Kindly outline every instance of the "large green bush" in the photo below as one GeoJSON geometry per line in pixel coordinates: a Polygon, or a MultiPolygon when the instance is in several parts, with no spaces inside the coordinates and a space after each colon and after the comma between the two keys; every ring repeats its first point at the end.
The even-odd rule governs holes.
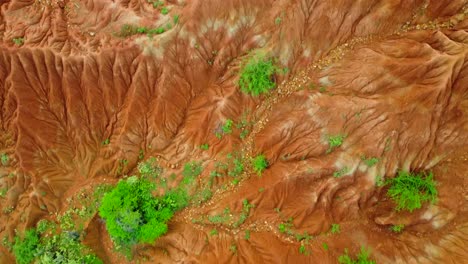
{"type": "Polygon", "coordinates": [[[32,262],[35,258],[37,250],[39,246],[40,241],[39,236],[35,229],[30,229],[25,232],[23,237],[16,236],[13,246],[13,254],[15,255],[17,263],[22,264],[28,264],[32,262]]]}
{"type": "Polygon", "coordinates": [[[251,58],[242,69],[240,75],[239,79],[238,84],[242,92],[255,96],[258,96],[269,91],[274,88],[275,84],[273,77],[277,69],[274,64],[272,59],[269,59],[263,56],[258,55],[251,58]]]}
{"type": "Polygon", "coordinates": [[[433,173],[412,173],[404,171],[400,171],[396,177],[388,180],[386,184],[390,185],[387,194],[390,198],[394,200],[397,205],[396,210],[407,210],[411,212],[416,209],[421,208],[424,202],[428,202],[435,203],[437,196],[436,182],[433,179],[433,173]]]}
{"type": "Polygon", "coordinates": [[[172,217],[174,212],[180,205],[180,201],[176,201],[172,196],[161,197],[154,197],[151,191],[155,190],[155,185],[145,178],[139,178],[133,176],[120,181],[114,189],[104,195],[99,210],[99,214],[106,222],[107,229],[114,242],[120,245],[130,245],[138,243],[150,243],[167,232],[167,223],[172,217]]]}

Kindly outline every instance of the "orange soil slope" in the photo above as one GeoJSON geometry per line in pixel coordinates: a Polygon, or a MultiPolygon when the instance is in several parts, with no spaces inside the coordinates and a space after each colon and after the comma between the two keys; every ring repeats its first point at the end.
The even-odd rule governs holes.
{"type": "MultiPolygon", "coordinates": [[[[80,1],[14,0],[2,1],[0,17],[0,152],[11,158],[0,169],[0,187],[8,191],[0,200],[0,237],[14,235],[14,231],[34,226],[40,219],[68,209],[67,198],[75,196],[80,190],[105,182],[114,182],[126,174],[135,173],[141,149],[146,157],[157,156],[167,176],[174,172],[179,174],[184,163],[191,160],[201,160],[206,168],[201,178],[209,177],[210,168],[228,152],[238,150],[248,157],[265,152],[271,166],[261,178],[249,172],[238,186],[218,191],[208,203],[183,209],[170,224],[169,233],[152,246],[142,246],[136,257],[146,256],[151,263],[334,263],[346,247],[354,254],[362,244],[369,248],[378,263],[464,263],[468,258],[468,177],[468,7],[464,0],[294,0],[220,0],[166,1],[170,13],[164,16],[147,1],[80,1]],[[432,169],[438,184],[439,202],[411,213],[396,213],[383,188],[375,186],[377,177],[392,178],[399,169],[412,170],[432,169]],[[254,98],[241,93],[236,83],[241,62],[250,51],[261,51],[275,57],[288,72],[277,76],[278,87],[266,97],[254,98]],[[220,214],[227,205],[234,212],[241,210],[243,198],[255,205],[245,223],[235,228],[192,221],[206,215],[220,214]],[[120,39],[113,34],[125,23],[155,27],[169,24],[177,13],[180,21],[166,32],[150,38],[143,34],[120,39]],[[295,230],[313,235],[307,256],[298,253],[300,243],[280,233],[277,227],[281,220],[275,208],[286,218],[293,217],[295,230]],[[252,133],[242,141],[237,130],[219,140],[214,133],[226,119],[241,120],[245,114],[252,123],[252,133]],[[328,154],[327,135],[346,134],[343,146],[328,154]],[[406,227],[404,234],[393,234],[387,227],[402,222],[406,227]],[[380,158],[376,166],[368,167],[361,160],[362,155],[380,158]],[[326,234],[332,223],[340,223],[342,233],[335,235],[326,234]],[[15,45],[12,39],[24,37],[24,46],[15,45]],[[202,143],[210,143],[208,152],[198,149],[202,143]],[[251,230],[251,240],[244,240],[244,230],[251,230]],[[345,175],[337,179],[333,173],[344,169],[345,175]],[[208,235],[215,226],[220,235],[208,235]],[[237,248],[235,255],[229,249],[234,243],[237,248]],[[322,248],[323,242],[329,244],[329,251],[322,248]],[[108,138],[111,144],[101,144],[108,138]]],[[[107,263],[126,263],[125,259],[113,252],[103,223],[96,217],[89,223],[86,241],[107,263]]],[[[0,263],[13,263],[13,257],[3,248],[0,263]]],[[[229,182],[220,178],[218,185],[229,182]]]]}

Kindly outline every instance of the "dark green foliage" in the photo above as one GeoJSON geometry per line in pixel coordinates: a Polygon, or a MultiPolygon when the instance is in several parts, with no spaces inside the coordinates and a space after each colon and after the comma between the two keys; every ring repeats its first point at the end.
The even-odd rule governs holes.
{"type": "Polygon", "coordinates": [[[155,185],[145,178],[139,178],[133,176],[119,182],[116,187],[104,195],[99,210],[99,214],[106,222],[106,227],[114,242],[119,245],[132,245],[138,243],[150,243],[167,232],[167,222],[172,218],[174,211],[186,205],[188,199],[183,192],[177,190],[170,192],[163,197],[154,197],[151,192],[155,189],[155,185]]]}
{"type": "Polygon", "coordinates": [[[273,77],[276,71],[276,68],[273,63],[273,60],[258,55],[251,58],[243,68],[241,71],[240,76],[238,83],[240,87],[243,92],[254,96],[258,96],[271,90],[275,85],[273,77]]]}
{"type": "Polygon", "coordinates": [[[394,200],[397,205],[396,210],[398,211],[403,209],[411,212],[422,207],[422,203],[427,202],[435,203],[438,193],[436,189],[436,183],[433,179],[433,173],[412,173],[404,171],[400,171],[396,177],[388,180],[386,184],[390,185],[387,195],[394,200]]]}
{"type": "Polygon", "coordinates": [[[348,250],[346,249],[345,248],[345,253],[338,258],[338,262],[341,264],[376,264],[376,262],[372,260],[369,260],[370,253],[363,247],[362,246],[361,250],[356,259],[351,258],[348,254],[348,250]]]}
{"type": "Polygon", "coordinates": [[[268,161],[265,156],[265,155],[262,154],[257,156],[252,160],[252,167],[255,172],[260,176],[261,176],[263,172],[269,165],[268,161]]]}
{"type": "Polygon", "coordinates": [[[40,243],[39,236],[35,229],[28,229],[22,238],[18,236],[15,237],[15,241],[13,245],[13,254],[15,255],[17,263],[22,264],[29,264],[34,260],[37,253],[37,249],[40,243]]]}
{"type": "Polygon", "coordinates": [[[167,7],[163,7],[162,9],[161,7],[161,14],[166,15],[169,13],[169,9],[167,7]]]}

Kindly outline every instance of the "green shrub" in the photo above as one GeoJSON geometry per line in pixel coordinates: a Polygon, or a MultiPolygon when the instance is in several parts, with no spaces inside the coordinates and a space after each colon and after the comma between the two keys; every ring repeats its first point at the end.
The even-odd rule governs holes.
{"type": "Polygon", "coordinates": [[[140,243],[150,243],[167,232],[167,222],[172,218],[174,210],[178,209],[182,202],[177,199],[179,195],[175,192],[162,197],[153,197],[152,192],[155,188],[154,184],[144,178],[139,178],[132,176],[125,180],[121,180],[114,189],[104,195],[99,210],[99,214],[105,221],[108,232],[116,244],[125,246],[140,243]]]}
{"type": "Polygon", "coordinates": [[[397,225],[392,225],[390,229],[392,229],[390,230],[396,233],[401,233],[403,230],[405,226],[404,224],[399,224],[397,225]]]}
{"type": "Polygon", "coordinates": [[[273,60],[258,55],[253,57],[252,57],[242,69],[240,75],[239,79],[238,84],[242,92],[255,96],[258,96],[267,92],[273,88],[275,84],[273,77],[276,71],[276,67],[274,65],[273,60]]]}
{"type": "Polygon", "coordinates": [[[336,148],[342,145],[343,141],[344,141],[345,135],[341,135],[341,134],[339,135],[332,135],[328,136],[328,141],[329,147],[327,151],[328,154],[336,148]]]}
{"type": "Polygon", "coordinates": [[[28,264],[32,262],[35,258],[37,253],[37,249],[40,243],[39,236],[35,229],[30,229],[25,232],[23,239],[16,235],[13,247],[13,253],[15,256],[17,263],[22,264],[28,264]]]}
{"type": "Polygon", "coordinates": [[[259,155],[254,158],[253,157],[252,164],[253,170],[260,176],[261,176],[263,171],[269,166],[268,160],[266,159],[265,155],[261,154],[262,155],[259,155]]]}
{"type": "Polygon", "coordinates": [[[182,174],[184,177],[189,178],[193,178],[198,176],[202,173],[203,169],[200,163],[198,162],[193,161],[185,164],[184,167],[182,174]]]}
{"type": "Polygon", "coordinates": [[[379,162],[379,159],[375,157],[369,158],[367,158],[364,156],[361,158],[365,164],[369,167],[372,167],[379,162]]]}
{"type": "Polygon", "coordinates": [[[18,37],[20,38],[14,38],[12,39],[13,43],[17,46],[22,46],[24,43],[24,38],[22,37],[18,37]]]}
{"type": "Polygon", "coordinates": [[[345,249],[345,253],[338,258],[338,262],[341,264],[373,264],[377,263],[373,260],[369,260],[370,253],[363,247],[361,247],[361,250],[357,257],[357,259],[353,259],[348,255],[348,251],[349,250],[345,249]]]}
{"type": "Polygon", "coordinates": [[[397,204],[396,209],[397,211],[404,210],[411,212],[422,207],[422,203],[427,202],[435,203],[438,193],[436,189],[436,183],[433,179],[433,175],[431,172],[427,173],[422,172],[420,173],[412,173],[401,170],[395,178],[387,180],[387,184],[391,185],[386,194],[397,204]]]}
{"type": "Polygon", "coordinates": [[[224,134],[228,134],[232,133],[232,127],[234,123],[231,119],[227,119],[225,123],[223,124],[222,129],[222,130],[224,134]]]}
{"type": "Polygon", "coordinates": [[[200,149],[202,150],[206,150],[205,151],[209,149],[209,144],[205,143],[205,144],[200,145],[200,149]]]}
{"type": "Polygon", "coordinates": [[[42,238],[42,243],[38,250],[38,257],[39,263],[70,264],[68,263],[97,264],[102,264],[103,262],[95,255],[91,253],[90,249],[82,244],[79,238],[81,236],[76,232],[62,232],[60,234],[42,238]]]}
{"type": "Polygon", "coordinates": [[[340,225],[338,224],[332,224],[330,232],[333,234],[339,234],[340,232],[340,225]]]}

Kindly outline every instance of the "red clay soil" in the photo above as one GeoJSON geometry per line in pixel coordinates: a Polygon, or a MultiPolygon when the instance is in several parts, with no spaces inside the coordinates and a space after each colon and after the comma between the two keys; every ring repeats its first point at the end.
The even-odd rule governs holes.
{"type": "MultiPolygon", "coordinates": [[[[67,199],[76,195],[82,190],[135,173],[141,149],[146,157],[157,156],[167,178],[173,171],[179,175],[184,163],[191,160],[203,161],[205,169],[200,179],[207,179],[216,161],[223,160],[227,152],[238,151],[248,158],[264,152],[271,166],[259,177],[249,168],[238,185],[219,189],[208,203],[183,209],[169,224],[169,232],[153,245],[143,245],[136,249],[134,262],[145,263],[335,263],[346,247],[353,256],[364,245],[378,263],[468,263],[468,6],[465,0],[177,0],[164,1],[170,12],[166,16],[144,0],[104,1],[2,0],[0,18],[0,150],[10,158],[0,168],[0,188],[7,191],[0,199],[0,238],[34,226],[39,220],[68,210],[67,199]],[[386,198],[386,188],[376,186],[376,179],[393,178],[398,170],[432,170],[440,194],[437,202],[410,213],[394,211],[394,203],[386,198]],[[251,51],[263,52],[277,58],[280,65],[289,69],[276,77],[277,87],[268,95],[254,98],[241,92],[237,84],[241,63],[251,51]],[[208,215],[221,214],[226,207],[238,216],[244,199],[255,205],[246,221],[237,227],[196,220],[208,215]],[[125,23],[156,27],[172,23],[172,27],[164,33],[151,38],[143,34],[122,38],[115,35],[125,23]],[[238,129],[218,140],[215,132],[226,119],[240,121],[244,116],[253,124],[250,135],[241,140],[238,129]],[[278,224],[291,217],[295,232],[311,234],[306,255],[299,252],[301,242],[278,231],[278,224]],[[327,135],[346,135],[342,146],[329,153],[327,135]],[[380,158],[374,167],[365,166],[362,155],[380,158]],[[405,224],[405,230],[400,235],[389,230],[393,224],[405,224]],[[340,224],[340,234],[329,233],[332,223],[340,224]],[[208,152],[198,148],[204,142],[210,145],[208,152]],[[24,38],[24,45],[13,43],[16,38],[24,38]],[[249,241],[244,238],[246,229],[252,233],[249,241]],[[179,15],[178,24],[173,23],[174,15],[179,15]],[[337,171],[343,172],[339,178],[332,176],[337,171]],[[209,235],[216,228],[219,235],[209,235]]],[[[96,215],[88,225],[85,242],[107,263],[130,263],[114,250],[102,220],[96,215]]],[[[14,257],[2,246],[0,263],[14,263],[14,257]]],[[[216,186],[230,181],[219,179],[216,186]]]]}

